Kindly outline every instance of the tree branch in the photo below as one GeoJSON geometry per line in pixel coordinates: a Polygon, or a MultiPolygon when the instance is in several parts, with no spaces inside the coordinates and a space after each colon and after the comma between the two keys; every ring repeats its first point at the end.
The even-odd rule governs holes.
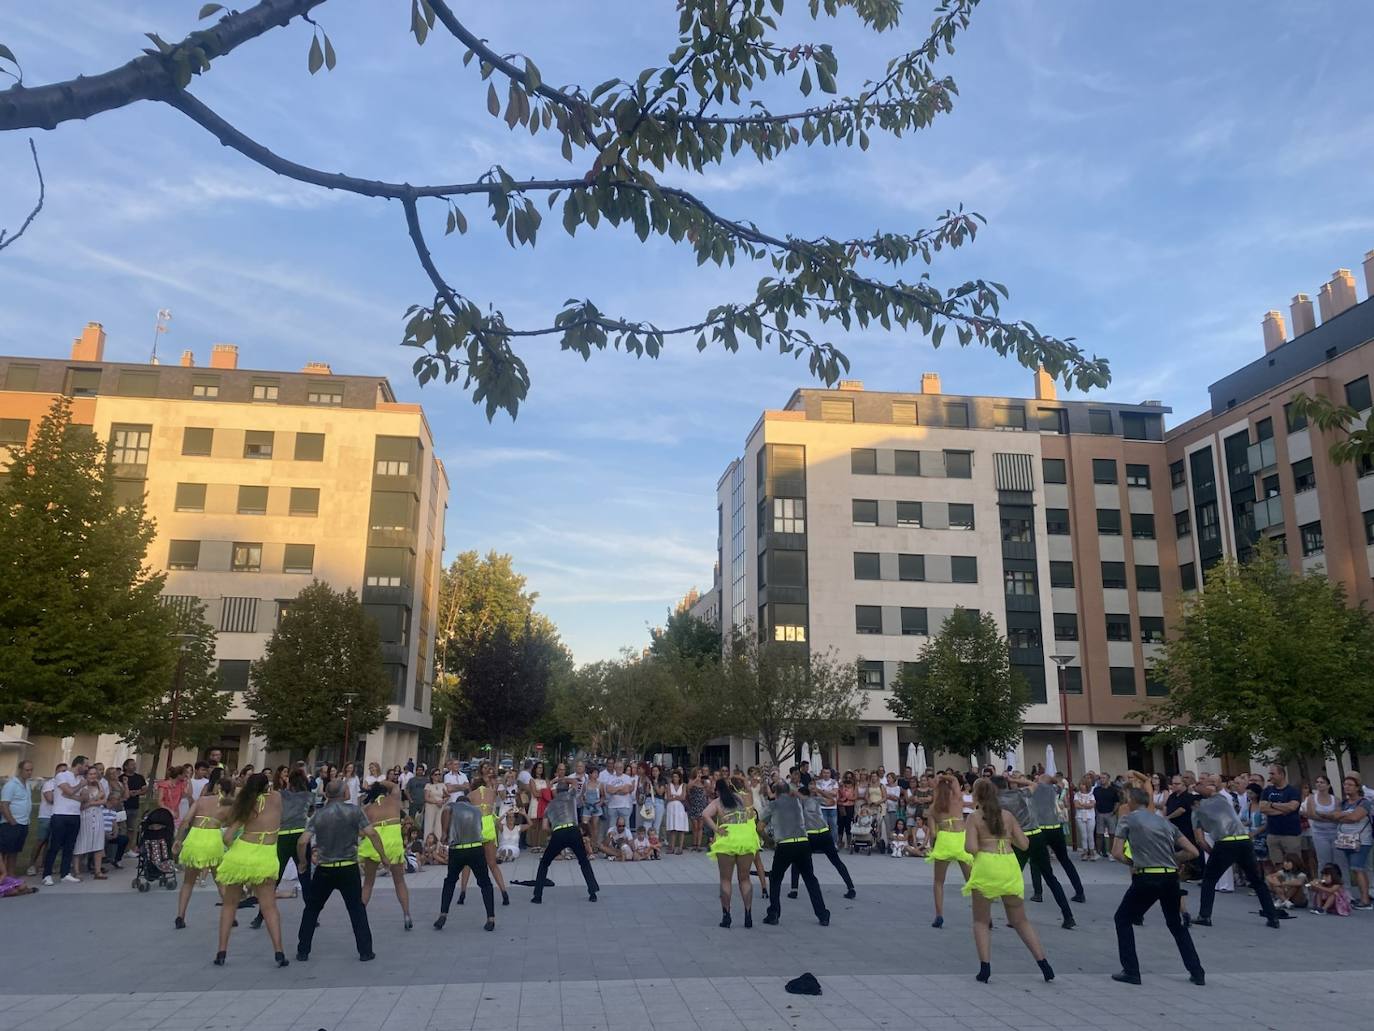
{"type": "Polygon", "coordinates": [[[11,245],[20,238],[42,209],[45,197],[45,187],[41,168],[33,139],[30,138],[29,143],[39,185],[39,196],[36,204],[17,232],[7,238],[5,230],[0,229],[0,251],[11,245]]]}

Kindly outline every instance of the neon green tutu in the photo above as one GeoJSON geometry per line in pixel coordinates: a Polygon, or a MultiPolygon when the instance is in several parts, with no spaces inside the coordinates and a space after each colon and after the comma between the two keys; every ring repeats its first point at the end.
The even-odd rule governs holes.
{"type": "MultiPolygon", "coordinates": [[[[387,824],[375,828],[381,838],[386,856],[385,864],[390,866],[402,863],[404,859],[404,848],[402,830],[399,824],[387,824]]],[[[360,859],[381,862],[376,850],[369,838],[364,838],[359,844],[358,852],[360,859]]]]}
{"type": "Polygon", "coordinates": [[[937,830],[933,847],[925,858],[926,863],[938,861],[969,863],[973,861],[972,855],[965,848],[965,831],[961,831],[937,830]]]}
{"type": "Polygon", "coordinates": [[[737,823],[721,824],[717,826],[717,833],[710,846],[709,851],[714,856],[751,856],[758,852],[761,846],[756,824],[752,821],[737,823]]]}
{"type": "Polygon", "coordinates": [[[484,843],[496,841],[497,837],[496,821],[494,815],[490,814],[485,814],[482,818],[482,839],[484,843]]]}
{"type": "Polygon", "coordinates": [[[993,900],[1007,896],[1024,897],[1024,877],[1016,856],[1012,851],[1001,853],[980,852],[973,857],[972,870],[968,881],[963,885],[962,893],[966,896],[976,891],[986,899],[993,900]]]}
{"type": "Polygon", "coordinates": [[[193,827],[188,832],[182,843],[177,859],[181,867],[189,869],[214,869],[219,865],[225,854],[222,832],[220,828],[193,827]]]}
{"type": "Polygon", "coordinates": [[[276,843],[260,844],[239,839],[234,842],[225,853],[216,870],[216,879],[220,884],[250,886],[256,886],[266,882],[274,882],[278,875],[279,867],[276,843]]]}

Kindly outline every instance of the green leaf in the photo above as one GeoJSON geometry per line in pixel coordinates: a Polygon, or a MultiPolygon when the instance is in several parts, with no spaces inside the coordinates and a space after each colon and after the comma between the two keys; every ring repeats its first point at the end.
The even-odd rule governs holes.
{"type": "Polygon", "coordinates": [[[313,75],[323,66],[324,58],[318,35],[312,37],[312,41],[309,52],[308,61],[309,72],[313,75]]]}
{"type": "Polygon", "coordinates": [[[331,42],[327,34],[324,34],[324,55],[325,65],[327,69],[332,71],[336,64],[336,55],[331,42]]]}
{"type": "Polygon", "coordinates": [[[527,85],[530,90],[537,91],[543,83],[538,69],[532,61],[527,58],[525,60],[525,74],[527,85]]]}
{"type": "Polygon", "coordinates": [[[835,94],[837,91],[836,83],[833,75],[830,70],[818,61],[817,66],[817,77],[818,83],[822,91],[829,94],[835,94]]]}
{"type": "Polygon", "coordinates": [[[17,59],[11,49],[3,44],[0,44],[0,59],[4,59],[17,65],[18,63],[17,59]]]}
{"type": "Polygon", "coordinates": [[[206,3],[200,9],[198,15],[198,20],[203,20],[224,9],[222,5],[214,3],[206,3]]]}
{"type": "Polygon", "coordinates": [[[489,82],[489,86],[487,98],[487,109],[492,116],[498,116],[500,112],[500,102],[495,87],[494,82],[489,82]]]}

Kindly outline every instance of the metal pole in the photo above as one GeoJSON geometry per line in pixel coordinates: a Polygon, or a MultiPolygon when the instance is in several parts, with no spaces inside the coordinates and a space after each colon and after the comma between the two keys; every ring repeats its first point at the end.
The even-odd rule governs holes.
{"type": "Polygon", "coordinates": [[[174,680],[171,719],[168,744],[168,750],[166,771],[169,776],[172,767],[179,713],[179,702],[184,676],[185,648],[180,646],[174,680]]]}
{"type": "Polygon", "coordinates": [[[346,717],[345,722],[343,744],[340,763],[341,770],[344,765],[349,761],[347,757],[351,725],[351,713],[352,699],[350,695],[347,699],[346,717]]]}
{"type": "Polygon", "coordinates": [[[1063,725],[1065,757],[1068,784],[1070,825],[1070,845],[1076,850],[1079,846],[1077,835],[1077,821],[1073,801],[1076,791],[1074,779],[1072,754],[1064,676],[1064,666],[1057,663],[1062,726],[1063,725]]]}

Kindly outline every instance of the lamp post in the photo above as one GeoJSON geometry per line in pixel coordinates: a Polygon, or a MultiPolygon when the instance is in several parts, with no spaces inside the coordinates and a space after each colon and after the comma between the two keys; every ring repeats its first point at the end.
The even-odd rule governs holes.
{"type": "Polygon", "coordinates": [[[1064,742],[1065,759],[1068,784],[1070,818],[1069,822],[1071,847],[1076,849],[1080,846],[1077,837],[1077,822],[1073,804],[1075,789],[1071,746],[1065,685],[1065,668],[1077,657],[1071,654],[1056,654],[1051,656],[1057,667],[1058,686],[1064,742]]]}
{"type": "Polygon", "coordinates": [[[346,691],[343,695],[346,705],[346,712],[343,743],[340,764],[341,769],[349,761],[347,757],[348,753],[351,724],[351,710],[356,694],[352,691],[346,691]]]}
{"type": "Polygon", "coordinates": [[[170,775],[176,741],[180,696],[184,683],[185,660],[189,644],[196,636],[188,633],[174,633],[169,635],[177,641],[178,655],[173,684],[172,707],[168,741],[168,749],[166,770],[170,775]]]}

